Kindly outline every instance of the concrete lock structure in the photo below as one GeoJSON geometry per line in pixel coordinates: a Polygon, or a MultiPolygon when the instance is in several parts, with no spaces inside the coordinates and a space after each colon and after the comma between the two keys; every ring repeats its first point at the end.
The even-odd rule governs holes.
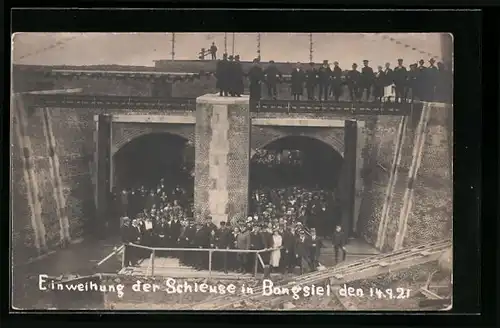
{"type": "MultiPolygon", "coordinates": [[[[147,97],[142,97],[134,108],[127,108],[132,98],[116,96],[108,104],[93,96],[79,96],[90,99],[89,104],[79,101],[44,104],[38,99],[24,98],[22,106],[17,106],[12,118],[13,130],[13,224],[15,249],[31,249],[33,253],[53,248],[62,240],[81,237],[90,225],[97,231],[103,231],[102,223],[107,216],[110,191],[120,182],[117,173],[122,166],[143,160],[134,156],[120,160],[120,154],[137,140],[155,135],[172,136],[194,146],[194,191],[196,220],[211,215],[215,223],[240,219],[248,215],[249,187],[251,180],[250,160],[256,150],[287,138],[307,139],[323,145],[337,157],[339,166],[334,188],[342,205],[342,224],[351,236],[360,237],[383,251],[447,238],[451,235],[452,205],[452,179],[451,168],[452,138],[450,129],[451,105],[436,103],[415,104],[407,114],[360,110],[359,114],[340,108],[334,111],[301,112],[300,108],[293,112],[252,109],[246,96],[239,98],[226,98],[208,93],[193,100],[193,107],[177,105],[174,97],[166,110],[147,105],[147,97]],[[58,175],[61,182],[51,182],[58,175]]],[[[161,144],[151,152],[168,152],[167,145],[161,144]]]]}

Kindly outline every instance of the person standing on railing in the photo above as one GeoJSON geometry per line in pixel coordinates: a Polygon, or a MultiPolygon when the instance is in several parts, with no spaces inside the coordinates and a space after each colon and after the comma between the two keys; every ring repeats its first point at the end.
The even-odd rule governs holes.
{"type": "Polygon", "coordinates": [[[369,66],[368,65],[369,61],[367,60],[363,60],[364,67],[362,68],[361,75],[361,99],[366,93],[365,101],[369,102],[371,95],[371,90],[374,83],[375,73],[374,75],[373,69],[369,66]]]}
{"type": "Polygon", "coordinates": [[[316,234],[316,230],[315,228],[311,228],[310,233],[310,259],[311,267],[312,271],[316,271],[319,265],[319,258],[321,249],[323,244],[321,238],[316,234]]]}
{"type": "Polygon", "coordinates": [[[318,93],[318,97],[321,102],[322,100],[327,101],[328,99],[329,89],[331,82],[332,71],[331,70],[328,63],[328,60],[324,60],[322,66],[319,68],[318,73],[319,95],[318,93]]]}
{"type": "Polygon", "coordinates": [[[307,99],[310,100],[314,100],[314,95],[316,86],[318,82],[318,75],[313,62],[311,62],[310,61],[308,70],[306,72],[306,78],[305,76],[306,81],[307,99]]]}
{"type": "Polygon", "coordinates": [[[218,59],[217,58],[217,49],[218,51],[217,47],[213,41],[212,44],[209,50],[211,55],[211,59],[214,60],[218,59]]]}
{"type": "Polygon", "coordinates": [[[374,94],[375,101],[379,102],[383,102],[382,101],[384,94],[384,89],[386,82],[385,75],[382,66],[378,66],[378,70],[376,74],[375,75],[374,86],[374,90],[373,94],[374,94]]]}
{"type": "Polygon", "coordinates": [[[240,61],[240,56],[236,55],[234,59],[235,59],[233,64],[234,66],[233,76],[234,80],[234,96],[239,97],[244,93],[244,82],[243,84],[244,72],[242,67],[242,63],[240,61]]]}
{"type": "Polygon", "coordinates": [[[439,77],[439,73],[438,69],[435,65],[435,60],[436,59],[432,58],[429,61],[429,67],[427,67],[425,76],[426,84],[426,100],[432,102],[436,100],[435,98],[436,92],[436,87],[438,84],[439,77]]]}
{"type": "Polygon", "coordinates": [[[250,93],[250,102],[256,102],[260,100],[262,95],[261,96],[262,90],[262,83],[264,80],[264,73],[262,69],[258,60],[254,58],[253,64],[248,72],[248,76],[250,87],[249,85],[250,93]]]}
{"type": "Polygon", "coordinates": [[[264,71],[265,79],[267,87],[267,95],[269,99],[273,99],[273,100],[277,99],[277,85],[282,76],[281,72],[278,69],[275,65],[275,61],[271,60],[267,69],[264,71]]]}
{"type": "Polygon", "coordinates": [[[359,100],[360,92],[360,88],[361,74],[357,69],[358,65],[355,63],[353,63],[352,68],[352,70],[348,71],[347,74],[347,82],[349,90],[351,101],[355,102],[359,100]]]}
{"type": "Polygon", "coordinates": [[[305,79],[305,72],[302,70],[300,61],[298,62],[295,69],[292,71],[291,76],[291,91],[294,100],[300,100],[300,99],[303,94],[304,85],[305,79]]]}
{"type": "Polygon", "coordinates": [[[335,101],[338,102],[340,97],[342,96],[342,86],[343,82],[342,80],[343,72],[341,68],[339,67],[339,63],[335,60],[334,65],[332,72],[331,87],[331,92],[334,97],[335,101]]]}
{"type": "Polygon", "coordinates": [[[346,236],[342,229],[340,225],[337,225],[334,232],[333,237],[332,243],[334,248],[334,253],[335,265],[339,263],[338,262],[339,253],[342,253],[342,261],[344,261],[346,257],[345,245],[346,243],[346,236]]]}
{"type": "Polygon", "coordinates": [[[417,66],[418,65],[414,64],[409,65],[410,69],[408,72],[407,89],[407,97],[412,101],[414,100],[416,95],[418,96],[418,75],[417,66]]]}
{"type": "Polygon", "coordinates": [[[403,59],[398,59],[398,66],[396,66],[393,72],[393,78],[395,86],[396,100],[397,102],[401,102],[406,101],[407,93],[407,74],[408,74],[407,70],[403,65],[403,59]]]}

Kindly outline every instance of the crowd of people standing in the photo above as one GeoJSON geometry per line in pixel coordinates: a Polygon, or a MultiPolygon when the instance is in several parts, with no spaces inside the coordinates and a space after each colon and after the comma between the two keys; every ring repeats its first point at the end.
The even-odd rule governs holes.
{"type": "MultiPolygon", "coordinates": [[[[256,264],[258,270],[262,270],[262,266],[256,263],[255,253],[243,252],[247,250],[259,251],[264,263],[275,271],[284,272],[300,271],[306,272],[318,269],[321,248],[325,246],[326,240],[330,240],[335,250],[335,263],[345,258],[344,246],[347,241],[346,236],[340,228],[340,209],[333,192],[318,188],[299,186],[260,186],[252,191],[248,217],[241,221],[231,220],[216,225],[210,216],[195,217],[192,189],[182,185],[168,185],[163,177],[154,185],[125,190],[115,194],[114,200],[121,225],[122,242],[150,247],[171,248],[210,248],[243,250],[240,252],[213,252],[212,269],[221,271],[254,272],[256,264]]],[[[182,264],[201,270],[209,269],[208,252],[196,251],[157,251],[156,256],[177,257],[182,264]]],[[[127,245],[125,264],[131,267],[150,255],[150,250],[127,245]]],[[[300,156],[291,156],[295,153],[290,151],[290,159],[292,163],[300,161],[300,156]]],[[[255,162],[261,157],[256,156],[255,162]]]]}
{"type": "MultiPolygon", "coordinates": [[[[386,63],[384,67],[378,66],[376,70],[370,67],[368,59],[363,61],[363,67],[359,71],[357,63],[353,63],[350,70],[343,70],[335,60],[332,67],[326,59],[319,68],[313,61],[305,67],[298,62],[289,77],[290,90],[294,100],[300,100],[305,94],[306,100],[315,100],[326,101],[331,99],[337,101],[343,100],[358,101],[383,101],[386,87],[394,88],[396,102],[404,102],[417,100],[428,101],[451,101],[452,79],[452,73],[443,63],[431,58],[427,67],[424,60],[410,64],[408,70],[405,66],[403,59],[397,59],[398,65],[392,69],[390,63],[386,63]],[[347,90],[347,100],[344,96],[347,90]]],[[[216,71],[217,87],[221,96],[231,96],[240,97],[244,92],[244,79],[248,78],[250,99],[256,101],[262,98],[262,89],[265,85],[267,99],[278,99],[278,85],[284,82],[284,75],[277,67],[272,59],[264,70],[259,59],[254,59],[252,67],[245,73],[239,55],[231,56],[224,54],[222,60],[218,61],[216,71]]]]}

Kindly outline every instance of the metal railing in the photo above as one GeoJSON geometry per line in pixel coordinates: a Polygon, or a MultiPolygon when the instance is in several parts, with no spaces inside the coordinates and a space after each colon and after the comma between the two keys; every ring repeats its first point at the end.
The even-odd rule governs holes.
{"type": "MultiPolygon", "coordinates": [[[[111,108],[116,109],[159,110],[172,111],[177,110],[196,111],[196,98],[128,96],[93,95],[71,94],[62,94],[58,95],[42,94],[32,95],[26,96],[30,103],[30,106],[41,107],[61,107],[82,108],[111,108]]],[[[250,111],[257,113],[325,113],[348,115],[408,115],[415,109],[421,109],[423,104],[419,102],[407,102],[403,103],[392,101],[375,102],[327,101],[274,100],[250,101],[250,111]]]]}
{"type": "MultiPolygon", "coordinates": [[[[126,253],[128,247],[133,247],[141,249],[146,249],[151,251],[150,260],[150,275],[154,277],[156,252],[160,251],[171,252],[208,252],[208,277],[211,277],[213,270],[212,268],[213,264],[213,254],[218,253],[255,254],[253,276],[258,275],[259,265],[264,269],[267,265],[262,258],[261,253],[269,252],[280,249],[283,247],[275,248],[269,248],[258,250],[229,249],[209,248],[175,248],[153,247],[146,246],[130,243],[123,245],[122,260],[122,268],[126,268],[126,253]]],[[[111,253],[108,257],[112,257],[111,253]]]]}

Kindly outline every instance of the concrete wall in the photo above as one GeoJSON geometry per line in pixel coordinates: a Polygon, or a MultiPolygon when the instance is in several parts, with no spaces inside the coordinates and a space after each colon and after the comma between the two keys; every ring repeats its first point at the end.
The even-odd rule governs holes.
{"type": "MultiPolygon", "coordinates": [[[[451,147],[448,114],[451,109],[432,104],[420,167],[414,186],[413,203],[409,216],[404,245],[412,245],[451,236],[452,202],[452,182],[449,165],[451,147]]],[[[84,233],[86,221],[94,215],[94,187],[93,182],[95,145],[93,136],[94,126],[94,115],[105,112],[99,108],[77,109],[63,108],[49,108],[59,158],[63,192],[68,211],[71,237],[76,239],[84,233]]],[[[304,135],[322,140],[339,151],[343,146],[343,130],[334,128],[321,128],[251,127],[252,137],[248,141],[244,131],[249,127],[247,115],[243,107],[229,104],[225,107],[227,115],[226,137],[228,141],[225,149],[229,174],[226,183],[228,203],[233,205],[222,211],[231,218],[245,216],[247,199],[245,182],[248,178],[247,160],[251,148],[261,147],[275,139],[290,135],[304,135]]],[[[391,169],[400,117],[381,116],[360,118],[366,123],[363,132],[364,144],[361,154],[363,160],[362,171],[363,190],[359,212],[358,233],[370,243],[376,244],[391,169]]],[[[42,128],[40,112],[36,110],[27,116],[35,170],[39,192],[38,198],[42,209],[42,218],[45,228],[48,247],[55,247],[59,240],[59,226],[55,206],[54,190],[50,182],[48,150],[42,128]]],[[[13,243],[16,261],[36,255],[32,225],[21,161],[22,153],[16,138],[12,135],[13,231],[13,243]]],[[[420,113],[416,113],[407,121],[401,161],[389,210],[384,244],[381,248],[385,250],[392,249],[400,220],[400,215],[415,143],[415,133],[420,113]]],[[[155,126],[124,126],[114,128],[114,146],[124,145],[125,141],[146,133],[158,131],[155,126]]],[[[208,161],[209,154],[198,151],[197,156],[197,184],[209,188],[209,165],[199,165],[204,161],[208,161]]],[[[210,110],[197,113],[197,121],[204,131],[198,131],[199,135],[213,135],[210,110]]],[[[208,193],[200,187],[195,190],[199,214],[208,212],[208,193]]],[[[158,127],[161,131],[179,134],[190,139],[194,139],[194,127],[158,127]]],[[[105,110],[109,114],[128,114],[132,115],[165,114],[159,111],[128,112],[123,110],[105,110]]],[[[253,117],[278,117],[283,114],[252,114],[253,117]]],[[[212,139],[197,138],[198,147],[212,139]]],[[[313,114],[293,115],[293,117],[319,117],[313,114]]],[[[193,115],[176,111],[174,115],[193,115]]]]}

